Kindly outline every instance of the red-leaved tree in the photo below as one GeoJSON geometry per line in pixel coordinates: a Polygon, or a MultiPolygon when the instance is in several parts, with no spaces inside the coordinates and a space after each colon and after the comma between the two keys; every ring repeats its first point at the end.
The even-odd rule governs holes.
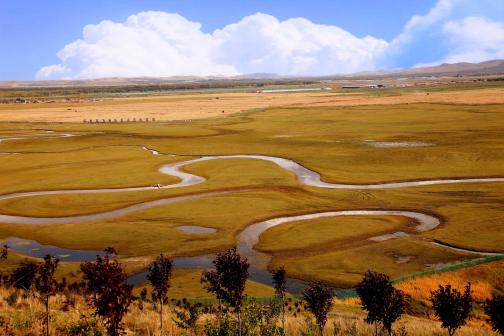
{"type": "Polygon", "coordinates": [[[114,258],[110,258],[115,255],[115,251],[107,247],[105,256],[97,256],[96,261],[83,262],[80,267],[86,284],[86,288],[91,297],[91,302],[95,310],[95,314],[103,318],[105,322],[108,334],[112,336],[117,336],[125,334],[121,322],[124,316],[128,311],[130,305],[134,298],[132,292],[133,286],[127,283],[127,276],[122,265],[114,258]]]}
{"type": "Polygon", "coordinates": [[[249,275],[248,270],[250,266],[246,258],[242,258],[240,254],[236,251],[236,246],[226,251],[218,254],[213,262],[215,270],[204,271],[202,275],[201,281],[207,291],[214,294],[218,300],[228,303],[234,310],[237,316],[238,322],[238,332],[240,336],[242,335],[241,310],[245,295],[244,293],[246,281],[249,275]]]}

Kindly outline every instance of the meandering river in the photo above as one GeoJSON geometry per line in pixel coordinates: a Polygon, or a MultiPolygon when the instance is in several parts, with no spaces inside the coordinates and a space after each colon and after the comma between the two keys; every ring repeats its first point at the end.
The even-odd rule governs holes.
{"type": "MultiPolygon", "coordinates": [[[[147,186],[119,188],[87,189],[32,191],[0,195],[0,200],[24,197],[32,197],[44,195],[79,194],[88,193],[111,193],[172,188],[181,188],[204,183],[206,178],[182,171],[181,168],[196,163],[213,160],[236,159],[251,159],[268,161],[296,175],[300,184],[312,187],[332,189],[370,189],[403,188],[447,184],[504,182],[504,177],[441,179],[390,182],[370,184],[349,184],[325,182],[321,180],[320,174],[292,160],[279,157],[259,155],[243,155],[227,155],[205,156],[164,165],[159,169],[161,173],[180,178],[179,182],[168,185],[159,184],[147,186]]],[[[272,257],[254,249],[262,233],[271,228],[288,222],[308,220],[325,217],[365,215],[374,216],[387,215],[408,217],[417,223],[413,231],[422,232],[434,229],[440,224],[440,220],[432,215],[411,211],[389,210],[346,210],[322,212],[297,216],[281,217],[251,224],[237,236],[237,248],[240,253],[248,258],[251,264],[251,279],[267,284],[271,280],[266,268],[272,257]]],[[[247,191],[245,189],[235,191],[224,191],[204,192],[197,194],[170,197],[136,204],[119,209],[94,214],[59,217],[41,217],[19,216],[0,214],[0,222],[25,225],[79,223],[113,218],[163,205],[192,200],[247,191]]],[[[65,260],[78,261],[87,259],[101,253],[97,251],[79,251],[51,246],[41,245],[34,241],[26,240],[24,244],[20,238],[12,237],[6,242],[12,244],[12,249],[21,253],[39,257],[41,253],[50,253],[58,255],[65,260]]],[[[211,267],[214,255],[203,255],[195,257],[176,258],[175,267],[211,267]]],[[[408,236],[411,234],[399,231],[367,238],[371,241],[380,241],[408,236]]],[[[181,227],[189,234],[211,234],[214,229],[201,227],[197,229],[181,227]]],[[[474,253],[480,255],[492,255],[485,252],[472,251],[451,247],[438,242],[432,244],[466,253],[474,253]]],[[[175,156],[171,154],[162,154],[158,151],[144,146],[140,147],[154,155],[175,156]]],[[[139,282],[145,278],[145,274],[141,273],[131,278],[131,282],[139,282]]],[[[71,134],[65,134],[58,137],[76,136],[71,134]]],[[[295,281],[290,285],[295,287],[299,282],[295,281]]],[[[4,140],[13,140],[21,138],[9,138],[4,140]]]]}

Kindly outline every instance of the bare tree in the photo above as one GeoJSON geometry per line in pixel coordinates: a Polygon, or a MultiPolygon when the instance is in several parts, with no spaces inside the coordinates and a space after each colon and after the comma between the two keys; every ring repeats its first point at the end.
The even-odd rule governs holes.
{"type": "Polygon", "coordinates": [[[303,297],[307,304],[307,309],[315,316],[317,325],[321,336],[323,335],[323,330],[327,321],[327,317],[332,307],[333,303],[334,293],[333,289],[324,285],[320,282],[316,281],[317,282],[310,282],[307,288],[302,293],[303,297]]]}
{"type": "Polygon", "coordinates": [[[215,270],[204,271],[202,275],[201,281],[207,291],[214,294],[219,301],[223,301],[229,304],[234,310],[237,316],[239,336],[242,335],[241,308],[246,295],[244,293],[246,281],[249,275],[248,270],[250,266],[246,258],[242,258],[238,252],[237,254],[236,246],[226,251],[218,254],[213,262],[215,270]]]}
{"type": "Polygon", "coordinates": [[[163,304],[168,298],[167,294],[170,287],[170,281],[172,273],[172,259],[165,256],[161,253],[156,259],[149,267],[147,278],[151,284],[153,288],[153,296],[159,301],[160,307],[160,335],[163,335],[163,304]]]}
{"type": "Polygon", "coordinates": [[[471,285],[468,283],[465,288],[463,293],[451,287],[451,285],[442,286],[440,285],[437,290],[431,293],[431,300],[436,316],[441,320],[443,328],[447,329],[450,336],[454,335],[457,329],[464,325],[472,309],[471,285]]]}

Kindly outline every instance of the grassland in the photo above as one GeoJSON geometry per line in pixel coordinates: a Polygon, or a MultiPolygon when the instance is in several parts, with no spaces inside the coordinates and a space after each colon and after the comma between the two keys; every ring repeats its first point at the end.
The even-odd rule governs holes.
{"type": "Polygon", "coordinates": [[[389,216],[342,216],[344,217],[326,218],[304,221],[300,221],[292,222],[269,229],[260,238],[260,242],[255,246],[259,250],[270,253],[295,252],[292,250],[325,250],[339,246],[343,246],[369,238],[390,232],[394,232],[402,230],[406,227],[409,221],[404,218],[389,216]]]}
{"type": "MultiPolygon", "coordinates": [[[[478,90],[453,91],[396,93],[388,91],[382,97],[379,93],[346,95],[338,93],[266,96],[296,107],[276,107],[219,118],[192,121],[126,124],[101,124],[0,122],[0,137],[33,136],[48,130],[82,135],[78,137],[12,140],[0,142],[0,152],[20,152],[24,154],[0,156],[0,194],[26,191],[123,187],[174,183],[178,179],[157,172],[163,164],[211,154],[261,154],[288,158],[320,173],[324,181],[347,183],[372,183],[424,179],[504,176],[504,106],[497,88],[478,90]],[[367,140],[394,142],[425,142],[432,146],[373,148],[367,140]],[[177,156],[155,156],[141,149],[142,145],[177,156]],[[389,105],[347,106],[317,106],[365,104],[363,94],[366,101],[389,105]],[[436,102],[441,97],[452,103],[412,103],[419,100],[436,102]]],[[[237,234],[250,224],[270,218],[316,212],[352,209],[389,209],[419,211],[438,216],[443,222],[438,228],[412,237],[378,243],[364,242],[366,237],[406,228],[411,224],[398,217],[337,218],[286,224],[266,232],[259,243],[259,248],[273,255],[272,265],[285,264],[289,273],[296,277],[321,279],[338,286],[351,286],[369,267],[396,277],[442,264],[471,259],[475,256],[432,246],[430,241],[435,239],[459,247],[477,250],[501,252],[504,238],[504,190],[501,183],[480,183],[379,190],[328,190],[300,185],[294,175],[271,163],[248,159],[227,159],[202,162],[188,166],[184,170],[208,179],[205,183],[185,188],[105,194],[56,195],[19,198],[0,201],[0,214],[49,217],[96,213],[115,209],[145,201],[213,190],[232,190],[236,193],[157,207],[112,219],[78,224],[50,225],[26,225],[0,224],[0,237],[17,236],[67,248],[97,250],[110,246],[115,246],[132,271],[144,267],[151,258],[161,252],[174,256],[184,256],[216,251],[233,245],[237,234]],[[175,229],[181,225],[198,225],[218,229],[216,234],[188,234],[175,229]]],[[[160,109],[171,109],[169,98],[145,98],[131,104],[131,108],[150,109],[149,104],[159,104],[160,109]]],[[[234,94],[227,102],[243,109],[276,105],[257,98],[266,105],[248,105],[246,94],[234,94]]],[[[12,115],[14,111],[2,106],[0,115],[12,115]]],[[[203,107],[209,104],[210,95],[199,98],[203,107]]],[[[106,107],[96,105],[97,111],[108,111],[106,107]]],[[[119,103],[110,103],[113,108],[123,109],[119,103]]],[[[183,105],[187,96],[177,102],[183,105]]],[[[228,99],[219,97],[218,104],[228,99]]]]}
{"type": "MultiPolygon", "coordinates": [[[[0,296],[11,298],[7,300],[1,300],[0,307],[4,321],[1,331],[7,334],[17,336],[43,333],[43,307],[39,300],[30,297],[12,296],[13,289],[0,288],[0,296]]],[[[51,331],[53,335],[58,336],[68,335],[73,328],[87,324],[103,332],[104,328],[100,321],[92,316],[92,311],[83,297],[71,294],[67,295],[57,295],[50,300],[51,314],[51,331]]],[[[372,334],[374,330],[373,326],[365,324],[363,315],[358,306],[353,302],[337,301],[334,309],[330,314],[324,335],[350,335],[363,336],[372,334]]],[[[159,332],[159,316],[157,311],[150,302],[143,303],[142,310],[136,301],[124,318],[124,328],[128,334],[141,335],[153,335],[159,332]]],[[[439,322],[408,315],[395,324],[395,330],[404,327],[409,335],[416,336],[426,336],[443,334],[439,322]]],[[[309,316],[301,307],[301,312],[297,312],[294,301],[288,305],[286,321],[286,335],[314,335],[309,329],[306,323],[309,316]]],[[[204,314],[199,318],[196,334],[178,328],[173,320],[175,316],[174,311],[179,309],[173,301],[164,311],[165,330],[171,335],[175,336],[190,335],[201,335],[204,328],[204,324],[212,319],[212,315],[204,314]]],[[[495,335],[484,321],[473,318],[468,324],[457,331],[457,335],[466,336],[480,336],[495,335]]]]}
{"type": "Polygon", "coordinates": [[[493,84],[482,84],[417,88],[398,88],[378,90],[370,90],[344,91],[333,85],[335,90],[322,92],[280,93],[257,93],[255,89],[244,92],[226,92],[176,93],[151,96],[141,96],[112,98],[108,97],[90,101],[68,101],[48,103],[18,104],[0,104],[0,121],[43,122],[80,122],[84,119],[101,120],[153,118],[159,121],[188,120],[216,118],[254,109],[281,107],[299,107],[376,105],[418,103],[498,104],[504,103],[504,90],[501,83],[493,84]]]}
{"type": "MultiPolygon", "coordinates": [[[[471,280],[476,301],[480,303],[489,296],[492,286],[497,287],[502,285],[500,281],[502,274],[502,261],[469,269],[446,273],[441,278],[437,275],[417,278],[396,286],[411,296],[411,303],[419,310],[416,315],[405,314],[395,325],[394,329],[406,328],[408,335],[416,336],[439,335],[443,333],[439,322],[425,317],[430,313],[426,293],[441,283],[451,282],[456,288],[461,288],[467,280],[471,280]]],[[[43,326],[43,306],[37,298],[13,295],[13,289],[0,288],[0,297],[9,298],[0,302],[0,307],[4,323],[3,328],[8,326],[13,335],[24,335],[28,332],[41,333],[43,326]]],[[[81,295],[70,293],[63,293],[52,297],[50,303],[52,332],[56,335],[67,335],[69,328],[85,321],[93,321],[92,310],[81,295]]],[[[164,312],[165,326],[173,336],[188,335],[188,332],[178,328],[173,321],[174,311],[179,309],[176,302],[188,297],[192,298],[191,302],[214,303],[198,286],[200,270],[176,270],[169,294],[171,303],[164,312]]],[[[357,299],[334,300],[334,307],[330,313],[325,335],[371,335],[374,331],[374,327],[364,323],[364,316],[357,299]]],[[[124,327],[129,334],[150,335],[158,333],[158,313],[151,302],[135,302],[124,319],[124,327]]],[[[287,335],[309,334],[307,323],[308,314],[301,305],[297,305],[297,299],[293,298],[286,307],[286,329],[287,335]]],[[[473,312],[466,326],[462,327],[456,334],[463,336],[496,335],[490,329],[478,304],[473,312]]],[[[249,283],[247,287],[247,294],[258,296],[264,295],[271,296],[271,288],[249,283]]],[[[201,334],[204,324],[214,317],[204,314],[199,319],[197,335],[201,334]]],[[[136,295],[144,287],[135,288],[136,295]]],[[[12,254],[9,259],[14,262],[12,254]]],[[[98,321],[98,328],[102,327],[98,321]]]]}
{"type": "Polygon", "coordinates": [[[495,292],[504,293],[504,282],[502,281],[504,269],[504,261],[501,261],[480,265],[470,268],[466,268],[451,272],[419,277],[402,282],[398,284],[398,288],[410,295],[416,300],[420,302],[427,303],[429,299],[428,294],[440,285],[451,284],[454,288],[461,289],[469,282],[471,283],[474,299],[479,302],[483,302],[491,296],[495,292]]]}

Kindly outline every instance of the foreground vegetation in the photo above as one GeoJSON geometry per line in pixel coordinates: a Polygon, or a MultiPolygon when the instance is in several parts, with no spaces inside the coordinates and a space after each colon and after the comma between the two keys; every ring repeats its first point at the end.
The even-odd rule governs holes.
{"type": "MultiPolygon", "coordinates": [[[[497,291],[487,301],[477,301],[468,282],[463,293],[450,285],[439,285],[437,290],[429,292],[431,304],[419,307],[415,305],[415,297],[394,287],[386,275],[368,271],[356,289],[361,299],[341,301],[334,298],[333,290],[319,282],[313,282],[307,285],[300,299],[286,295],[286,273],[283,267],[271,273],[276,295],[262,300],[247,297],[244,293],[249,263],[232,249],[217,255],[214,261],[215,270],[205,270],[201,276],[202,286],[218,300],[203,301],[170,298],[172,274],[172,260],[161,255],[150,265],[148,274],[149,288],[138,289],[134,293],[121,264],[116,260],[114,249],[108,248],[104,257],[98,256],[95,261],[83,262],[80,267],[84,281],[68,283],[65,278],[58,282],[53,275],[60,261],[48,255],[42,263],[24,262],[10,274],[2,276],[0,329],[4,335],[166,335],[371,335],[442,335],[439,322],[419,317],[425,309],[432,311],[442,321],[441,325],[449,335],[492,335],[491,328],[504,335],[503,315],[504,296],[497,291]],[[489,319],[480,318],[483,307],[489,319]],[[359,304],[366,313],[360,312],[359,304]]],[[[0,258],[6,259],[8,249],[4,247],[0,258]]]]}

